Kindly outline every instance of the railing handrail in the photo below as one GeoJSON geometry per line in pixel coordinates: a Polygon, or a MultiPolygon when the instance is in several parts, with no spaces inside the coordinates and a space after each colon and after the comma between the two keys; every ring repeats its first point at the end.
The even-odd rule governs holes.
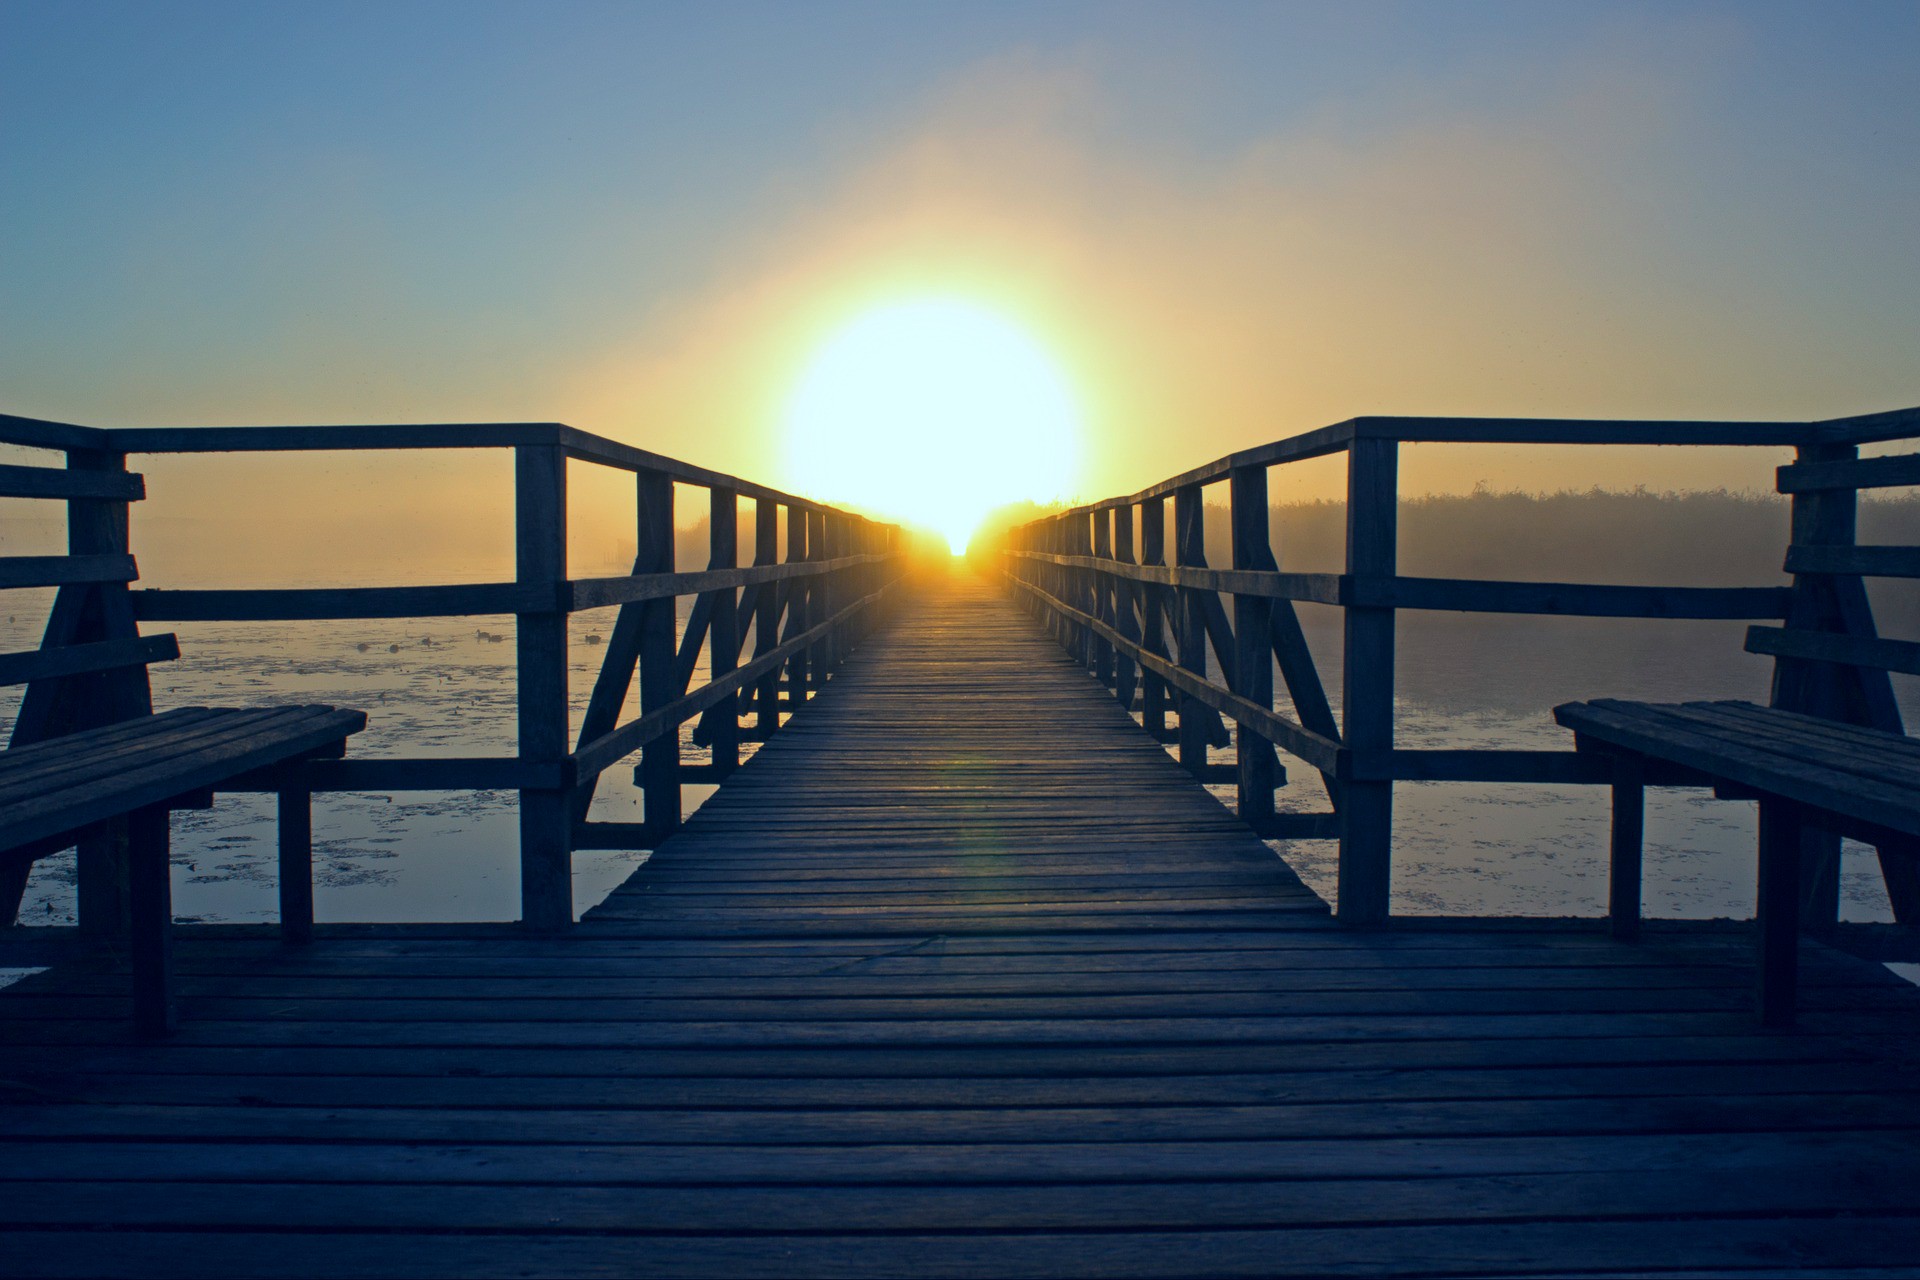
{"type": "Polygon", "coordinates": [[[197,427],[92,427],[0,414],[0,443],[58,450],[81,450],[129,454],[170,454],[479,449],[542,446],[563,448],[569,457],[621,470],[658,472],[690,485],[725,488],[743,497],[768,500],[805,510],[856,516],[842,508],[650,451],[559,422],[512,422],[213,426],[197,427]]]}
{"type": "Polygon", "coordinates": [[[1181,488],[1222,482],[1236,469],[1300,461],[1342,452],[1357,440],[1370,439],[1409,443],[1611,445],[1762,447],[1796,447],[1825,444],[1868,444],[1920,435],[1920,406],[1864,415],[1814,421],[1670,420],[1411,416],[1360,416],[1226,455],[1133,493],[1073,506],[1057,514],[1091,513],[1167,496],[1181,488]]]}

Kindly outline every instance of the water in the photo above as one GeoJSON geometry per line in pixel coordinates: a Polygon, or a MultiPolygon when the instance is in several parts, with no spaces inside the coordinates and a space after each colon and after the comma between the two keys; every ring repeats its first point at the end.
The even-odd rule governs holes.
{"type": "MultiPolygon", "coordinates": [[[[349,748],[358,757],[508,755],[514,743],[513,619],[177,624],[183,657],[152,668],[156,707],[298,700],[364,707],[371,721],[349,748]]],[[[1550,720],[1556,702],[1595,696],[1765,699],[1769,663],[1740,652],[1741,625],[1572,619],[1476,619],[1407,615],[1400,630],[1399,746],[1567,749],[1570,737],[1550,720]]],[[[1402,914],[1597,915],[1605,909],[1608,800],[1605,787],[1422,783],[1397,786],[1393,909],[1402,914]]],[[[508,921],[518,914],[515,802],[509,792],[323,794],[315,797],[315,914],[325,921],[508,921]]],[[[1697,790],[1655,790],[1648,799],[1645,912],[1651,918],[1749,917],[1754,903],[1754,808],[1697,790]]],[[[273,800],[265,796],[220,796],[212,810],[179,813],[174,820],[176,909],[183,920],[265,922],[277,916],[273,800]]],[[[37,864],[21,911],[24,923],[62,924],[74,921],[74,862],[70,853],[37,864]]],[[[1849,844],[1843,861],[1843,913],[1851,920],[1891,919],[1872,850],[1849,844]]],[[[575,731],[603,651],[588,638],[612,631],[612,610],[573,617],[569,687],[575,731]]],[[[645,859],[642,852],[582,852],[575,855],[575,911],[591,908],[645,859]]],[[[1323,897],[1334,894],[1335,845],[1325,840],[1273,845],[1323,897]]],[[[591,818],[637,822],[641,803],[627,764],[605,773],[591,818]]],[[[1306,621],[1323,679],[1338,703],[1338,631],[1330,611],[1309,611],[1306,621]]],[[[14,596],[0,634],[0,652],[35,645],[45,605],[14,596]]],[[[1326,801],[1313,771],[1295,761],[1277,803],[1284,810],[1322,809],[1326,801]]],[[[713,789],[689,786],[684,801],[689,812],[713,789]]],[[[1214,788],[1230,804],[1231,787],[1214,788]]]]}

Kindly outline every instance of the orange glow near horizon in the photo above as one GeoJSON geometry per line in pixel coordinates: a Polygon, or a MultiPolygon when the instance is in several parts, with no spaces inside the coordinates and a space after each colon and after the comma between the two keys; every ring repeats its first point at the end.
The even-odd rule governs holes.
{"type": "Polygon", "coordinates": [[[990,510],[1022,500],[1047,501],[1071,492],[1076,476],[1082,420],[1078,400],[1057,362],[1027,330],[997,309],[944,295],[886,304],[861,312],[830,335],[813,354],[788,402],[785,418],[788,470],[797,489],[821,500],[854,506],[939,532],[957,556],[990,510]]]}

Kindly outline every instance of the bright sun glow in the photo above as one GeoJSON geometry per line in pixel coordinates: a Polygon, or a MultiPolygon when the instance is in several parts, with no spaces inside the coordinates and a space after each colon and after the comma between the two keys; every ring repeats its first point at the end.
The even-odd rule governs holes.
{"type": "Polygon", "coordinates": [[[1079,410],[1063,375],[1045,351],[1019,326],[987,307],[940,297],[887,305],[863,313],[834,334],[812,358],[789,404],[786,424],[791,473],[798,489],[824,501],[853,504],[939,531],[957,556],[986,513],[1010,502],[1059,498],[1071,487],[1079,433],[1079,410]]]}

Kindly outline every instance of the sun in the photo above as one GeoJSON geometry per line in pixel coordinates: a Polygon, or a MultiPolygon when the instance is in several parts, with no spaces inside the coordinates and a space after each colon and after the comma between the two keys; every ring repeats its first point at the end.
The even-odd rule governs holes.
{"type": "Polygon", "coordinates": [[[785,435],[794,487],[823,501],[849,504],[939,531],[958,556],[984,516],[995,508],[1022,500],[1047,501],[1069,493],[1077,462],[1081,414],[1071,386],[1051,355],[1021,325],[992,308],[959,298],[930,297],[877,306],[859,314],[833,333],[812,355],[787,405],[785,435]]]}

